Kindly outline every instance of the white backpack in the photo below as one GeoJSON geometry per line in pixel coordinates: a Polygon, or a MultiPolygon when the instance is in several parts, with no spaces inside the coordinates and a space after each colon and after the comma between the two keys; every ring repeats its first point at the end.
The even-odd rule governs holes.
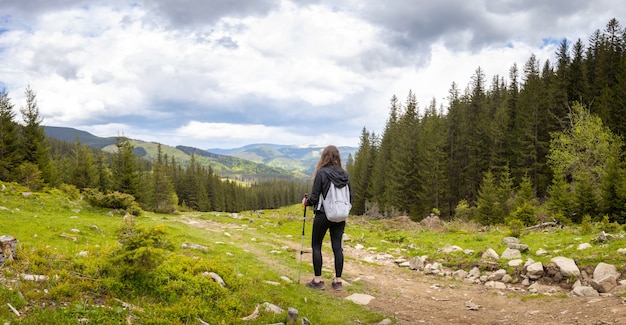
{"type": "Polygon", "coordinates": [[[326,196],[321,195],[317,210],[320,210],[323,205],[325,214],[328,220],[334,222],[339,222],[344,221],[347,219],[352,206],[350,202],[350,195],[349,184],[341,188],[337,188],[331,181],[330,187],[326,196]]]}

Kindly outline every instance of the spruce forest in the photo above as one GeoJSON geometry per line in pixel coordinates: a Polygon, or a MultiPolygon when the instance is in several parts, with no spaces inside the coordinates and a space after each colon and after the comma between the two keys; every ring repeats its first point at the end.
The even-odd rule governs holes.
{"type": "MultiPolygon", "coordinates": [[[[586,44],[581,40],[560,42],[554,62],[541,62],[532,54],[522,67],[511,66],[507,77],[495,75],[488,80],[481,68],[477,68],[470,84],[464,90],[452,82],[446,108],[434,100],[425,107],[419,107],[414,94],[410,91],[403,103],[394,94],[390,101],[387,123],[381,135],[362,129],[358,151],[346,161],[354,197],[352,214],[389,217],[405,214],[417,221],[432,212],[446,219],[456,218],[476,221],[486,225],[514,223],[529,225],[548,220],[579,223],[585,220],[626,223],[626,164],[624,154],[624,138],[626,131],[626,31],[615,18],[602,29],[596,30],[586,44]]],[[[160,152],[154,162],[143,160],[133,154],[134,147],[127,138],[118,137],[116,154],[108,154],[76,141],[69,143],[47,138],[44,132],[34,89],[29,86],[25,89],[26,104],[19,109],[23,121],[17,122],[15,108],[6,90],[0,90],[0,180],[24,184],[34,190],[58,188],[64,191],[81,191],[96,205],[139,211],[171,212],[182,209],[231,212],[275,208],[299,202],[303,194],[310,190],[310,181],[280,179],[247,183],[223,179],[209,167],[202,166],[194,161],[184,165],[160,152]]]]}
{"type": "Polygon", "coordinates": [[[389,216],[406,214],[416,221],[431,213],[439,214],[444,217],[475,221],[485,225],[503,224],[530,225],[544,221],[575,222],[607,220],[611,222],[626,223],[626,165],[624,157],[624,138],[626,131],[626,31],[616,19],[611,19],[603,30],[597,29],[587,42],[563,40],[559,43],[554,62],[541,62],[532,54],[522,67],[510,66],[508,78],[498,75],[488,78],[480,67],[476,69],[469,85],[463,90],[454,82],[449,90],[448,107],[439,106],[434,100],[421,110],[412,91],[403,103],[394,95],[390,99],[389,114],[385,128],[380,136],[363,128],[358,151],[348,165],[354,196],[353,213],[389,216]]]}

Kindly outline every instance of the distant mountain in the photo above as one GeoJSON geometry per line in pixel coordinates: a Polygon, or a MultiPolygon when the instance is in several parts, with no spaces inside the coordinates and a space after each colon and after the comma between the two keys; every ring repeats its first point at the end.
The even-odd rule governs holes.
{"type": "MultiPolygon", "coordinates": [[[[192,155],[197,162],[205,166],[210,166],[217,173],[224,177],[243,179],[258,178],[306,178],[311,175],[319,158],[323,147],[267,144],[252,144],[240,148],[228,149],[210,149],[206,150],[180,145],[175,147],[162,145],[162,153],[184,165],[188,164],[192,155]]],[[[47,136],[67,142],[73,142],[78,139],[81,143],[112,153],[116,150],[116,137],[99,137],[86,132],[72,128],[62,127],[45,126],[44,129],[47,136]]],[[[134,153],[149,160],[156,160],[158,143],[130,139],[135,149],[134,153]]],[[[358,148],[352,147],[339,147],[345,165],[349,155],[353,155],[358,148]]]]}
{"type": "Polygon", "coordinates": [[[47,136],[60,140],[71,143],[78,139],[82,143],[95,148],[101,149],[107,146],[116,144],[116,137],[99,137],[91,134],[85,131],[78,130],[73,128],[62,127],[48,126],[44,126],[44,130],[47,136]]]}
{"type": "MultiPolygon", "coordinates": [[[[264,164],[250,161],[241,158],[212,153],[201,149],[183,146],[174,147],[165,145],[161,145],[162,155],[167,155],[168,159],[174,158],[176,162],[186,165],[190,162],[193,153],[196,162],[204,166],[209,166],[217,173],[224,177],[243,180],[273,178],[305,178],[308,176],[298,171],[291,171],[275,167],[268,166],[264,164]]],[[[44,130],[47,136],[60,140],[68,142],[73,142],[77,140],[84,144],[100,149],[106,152],[113,153],[117,151],[116,142],[116,137],[98,137],[87,132],[71,128],[45,126],[44,130]]],[[[158,144],[153,142],[147,142],[140,140],[129,139],[135,148],[134,153],[143,158],[150,160],[154,160],[157,158],[158,144]]]]}
{"type": "MultiPolygon", "coordinates": [[[[298,171],[308,175],[312,174],[322,151],[324,147],[310,146],[276,145],[278,144],[251,144],[239,148],[227,149],[217,149],[219,148],[207,149],[211,152],[224,155],[232,156],[267,165],[280,168],[291,171],[298,171]]],[[[354,155],[358,148],[354,147],[342,146],[337,148],[339,149],[342,157],[342,163],[346,164],[349,156],[354,155]]]]}

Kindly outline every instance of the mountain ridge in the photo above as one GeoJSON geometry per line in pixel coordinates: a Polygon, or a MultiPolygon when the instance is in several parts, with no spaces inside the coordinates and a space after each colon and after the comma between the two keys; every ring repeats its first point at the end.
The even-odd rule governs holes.
{"type": "MultiPolygon", "coordinates": [[[[224,149],[217,148],[203,149],[183,145],[171,146],[161,144],[163,153],[175,158],[178,163],[187,164],[193,155],[196,162],[211,168],[223,177],[245,179],[255,178],[290,177],[301,179],[311,176],[323,148],[312,145],[289,145],[260,143],[258,144],[249,144],[238,148],[224,149]]],[[[77,140],[81,143],[108,152],[115,152],[115,145],[117,137],[98,137],[88,132],[68,127],[44,126],[44,130],[47,136],[67,142],[73,142],[77,140]]],[[[157,143],[134,139],[130,139],[136,149],[136,154],[150,160],[156,159],[157,143]]],[[[354,155],[358,148],[346,146],[339,147],[344,164],[350,155],[354,155]]]]}

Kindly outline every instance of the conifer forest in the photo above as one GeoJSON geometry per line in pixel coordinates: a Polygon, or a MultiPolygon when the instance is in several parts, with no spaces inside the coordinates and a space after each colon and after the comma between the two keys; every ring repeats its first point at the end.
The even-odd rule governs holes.
{"type": "Polygon", "coordinates": [[[418,221],[433,212],[444,217],[475,221],[485,225],[515,223],[529,225],[545,221],[574,222],[607,220],[622,224],[626,222],[626,165],[624,154],[624,138],[626,131],[626,31],[616,19],[611,19],[602,30],[596,30],[588,40],[561,40],[553,61],[540,62],[531,54],[523,66],[511,65],[508,76],[487,77],[480,67],[475,70],[470,83],[464,88],[452,82],[445,107],[434,100],[421,108],[411,91],[403,101],[394,95],[391,99],[385,128],[380,135],[363,128],[358,150],[348,166],[355,198],[353,213],[389,216],[405,214],[418,221]]]}

